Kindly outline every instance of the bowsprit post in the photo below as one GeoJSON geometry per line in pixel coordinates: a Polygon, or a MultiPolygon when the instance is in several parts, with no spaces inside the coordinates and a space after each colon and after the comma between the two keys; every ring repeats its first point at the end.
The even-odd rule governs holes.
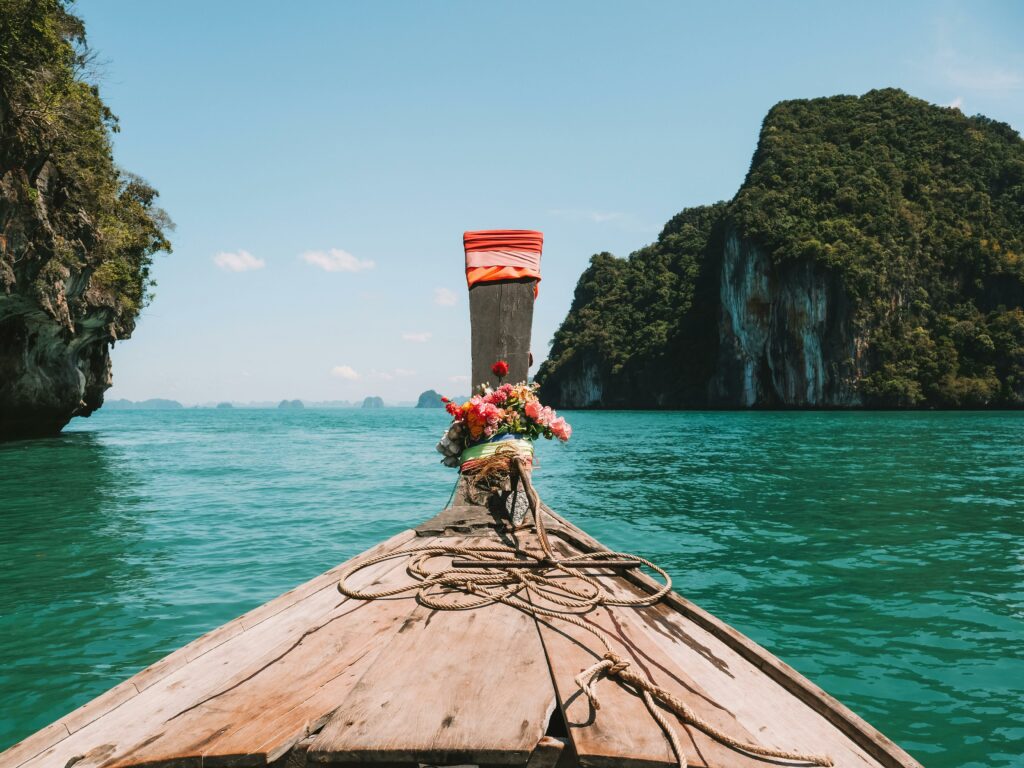
{"type": "Polygon", "coordinates": [[[541,274],[540,265],[543,243],[543,233],[531,230],[485,230],[464,232],[466,275],[469,292],[471,324],[472,385],[476,390],[482,383],[495,387],[499,380],[491,369],[496,361],[505,361],[509,368],[506,380],[514,382],[527,380],[531,360],[530,349],[533,309],[541,274]]]}

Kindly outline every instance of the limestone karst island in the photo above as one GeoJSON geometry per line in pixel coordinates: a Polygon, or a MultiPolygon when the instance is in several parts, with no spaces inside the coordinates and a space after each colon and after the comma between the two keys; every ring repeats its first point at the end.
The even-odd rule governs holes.
{"type": "Polygon", "coordinates": [[[667,222],[656,242],[621,260],[607,253],[596,254],[577,285],[570,313],[556,333],[550,355],[537,375],[549,400],[566,407],[643,408],[759,407],[1020,408],[1024,402],[1024,141],[1012,127],[983,116],[965,117],[959,110],[934,106],[893,88],[860,95],[780,102],[766,116],[747,177],[731,201],[684,210],[667,222]]]}
{"type": "Polygon", "coordinates": [[[564,0],[558,3],[140,2],[133,0],[0,0],[0,768],[1022,768],[1024,454],[1024,3],[910,0],[892,4],[564,0]]]}

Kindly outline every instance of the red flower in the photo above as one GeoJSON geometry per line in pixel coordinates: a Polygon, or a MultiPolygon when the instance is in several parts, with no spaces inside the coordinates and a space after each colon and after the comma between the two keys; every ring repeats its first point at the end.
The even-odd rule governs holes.
{"type": "Polygon", "coordinates": [[[509,371],[509,367],[506,361],[499,360],[491,368],[492,372],[500,379],[507,375],[509,371]]]}
{"type": "Polygon", "coordinates": [[[442,396],[441,398],[441,402],[443,403],[447,403],[449,402],[449,398],[442,396]]]}

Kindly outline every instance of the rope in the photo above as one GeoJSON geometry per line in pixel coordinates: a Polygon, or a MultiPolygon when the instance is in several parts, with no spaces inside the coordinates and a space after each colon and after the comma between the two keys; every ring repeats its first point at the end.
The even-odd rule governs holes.
{"type": "Polygon", "coordinates": [[[427,544],[404,548],[369,559],[343,572],[338,584],[339,591],[350,598],[364,600],[383,599],[415,591],[418,603],[436,610],[467,610],[499,602],[531,615],[567,622],[594,635],[604,649],[602,659],[576,676],[575,682],[596,712],[601,709],[595,686],[600,677],[615,678],[639,692],[657,725],[662,729],[680,768],[686,768],[687,762],[678,738],[658,702],[687,724],[694,726],[721,743],[749,754],[827,767],[834,764],[829,757],[773,749],[737,740],[705,721],[675,695],[631,670],[630,664],[612,650],[611,639],[604,631],[578,617],[596,606],[618,606],[641,607],[656,604],[671,588],[671,578],[662,568],[639,556],[605,550],[582,553],[559,559],[552,550],[544,522],[545,513],[521,458],[512,459],[513,488],[517,478],[526,492],[541,553],[510,546],[427,544]],[[654,593],[633,598],[612,596],[595,578],[570,567],[574,560],[610,559],[629,560],[650,568],[665,581],[654,593]],[[373,591],[349,586],[353,575],[376,564],[401,557],[408,558],[407,571],[415,580],[405,585],[373,591]],[[458,556],[469,559],[515,561],[527,557],[548,566],[540,569],[430,568],[431,559],[458,556]]]}

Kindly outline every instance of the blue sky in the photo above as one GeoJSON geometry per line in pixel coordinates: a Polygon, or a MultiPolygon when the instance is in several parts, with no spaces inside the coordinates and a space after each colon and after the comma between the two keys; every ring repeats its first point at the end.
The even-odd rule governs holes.
{"type": "Polygon", "coordinates": [[[469,330],[460,234],[468,228],[536,228],[547,238],[532,347],[539,364],[570,304],[576,280],[593,253],[606,250],[622,256],[653,240],[666,220],[684,207],[730,198],[744,179],[764,115],[775,102],[896,86],[936,104],[954,104],[1024,129],[1024,3],[598,2],[308,2],[304,3],[81,0],[76,6],[101,60],[102,95],[122,120],[115,151],[118,163],[152,182],[175,223],[174,254],[156,259],[156,300],[143,313],[133,338],[115,346],[113,398],[173,397],[184,402],[355,399],[379,394],[389,401],[412,400],[426,387],[457,395],[468,391],[469,330]]]}

